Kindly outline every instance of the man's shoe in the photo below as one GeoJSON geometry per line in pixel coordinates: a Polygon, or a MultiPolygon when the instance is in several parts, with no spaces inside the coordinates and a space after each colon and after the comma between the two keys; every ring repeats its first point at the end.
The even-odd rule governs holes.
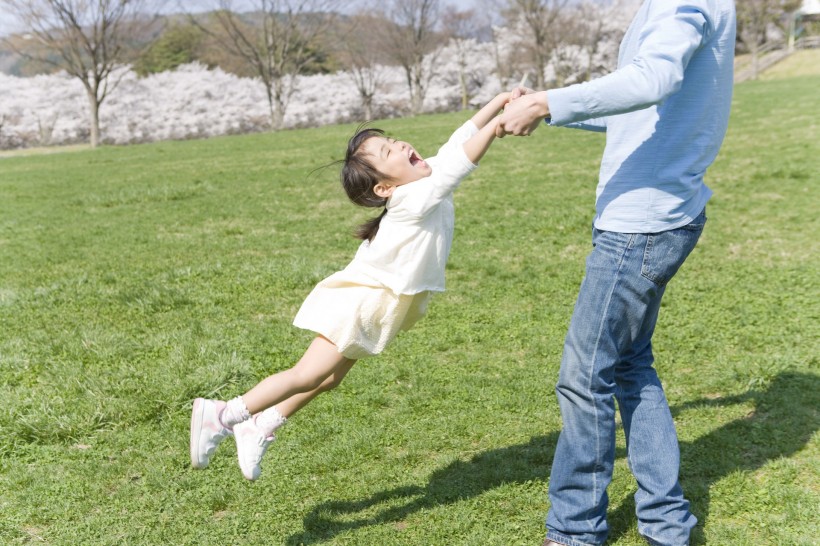
{"type": "Polygon", "coordinates": [[[547,538],[543,543],[542,546],[562,546],[561,544],[556,542],[552,540],[547,538]]]}
{"type": "Polygon", "coordinates": [[[234,426],[234,433],[237,449],[237,455],[241,471],[245,478],[252,481],[258,479],[261,473],[261,461],[268,447],[275,439],[275,435],[265,436],[256,425],[254,417],[234,426]]]}
{"type": "Polygon", "coordinates": [[[190,435],[190,453],[192,466],[199,469],[206,468],[212,455],[219,444],[224,438],[231,434],[230,430],[222,425],[219,417],[221,412],[227,404],[223,401],[198,398],[193,401],[190,435]]]}

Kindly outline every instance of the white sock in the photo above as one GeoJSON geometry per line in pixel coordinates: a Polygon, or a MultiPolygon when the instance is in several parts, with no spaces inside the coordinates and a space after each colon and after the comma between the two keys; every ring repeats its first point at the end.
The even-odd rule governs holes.
{"type": "Polygon", "coordinates": [[[228,401],[226,406],[220,415],[220,420],[225,428],[232,429],[234,425],[243,422],[251,417],[251,415],[240,395],[235,398],[228,401]]]}
{"type": "Polygon", "coordinates": [[[275,407],[271,407],[256,415],[255,421],[257,428],[267,437],[272,436],[275,431],[287,422],[287,418],[282,415],[275,407]]]}

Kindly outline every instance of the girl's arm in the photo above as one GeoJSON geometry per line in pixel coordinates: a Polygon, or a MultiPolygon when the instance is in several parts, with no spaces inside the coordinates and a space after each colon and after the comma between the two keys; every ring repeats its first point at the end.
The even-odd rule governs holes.
{"type": "Polygon", "coordinates": [[[473,116],[471,120],[477,128],[481,129],[494,118],[505,106],[510,100],[511,96],[511,92],[502,92],[492,99],[473,116]]]}
{"type": "Polygon", "coordinates": [[[478,163],[492,142],[495,137],[498,119],[497,115],[509,101],[510,97],[510,92],[505,92],[498,95],[478,111],[471,119],[471,120],[480,131],[463,144],[464,151],[469,160],[474,163],[478,163]]]}

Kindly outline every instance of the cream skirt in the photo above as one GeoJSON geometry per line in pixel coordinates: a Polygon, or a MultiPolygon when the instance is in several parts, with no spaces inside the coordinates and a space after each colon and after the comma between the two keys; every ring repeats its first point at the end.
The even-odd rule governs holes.
{"type": "Polygon", "coordinates": [[[410,295],[397,295],[389,289],[359,275],[343,270],[321,281],[307,297],[293,321],[294,326],[318,333],[332,341],[346,358],[357,359],[379,354],[401,330],[408,330],[425,314],[431,293],[426,292],[410,295]]]}

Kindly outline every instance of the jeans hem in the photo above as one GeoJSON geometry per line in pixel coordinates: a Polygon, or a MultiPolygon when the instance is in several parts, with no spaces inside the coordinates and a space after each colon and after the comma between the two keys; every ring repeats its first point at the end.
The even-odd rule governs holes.
{"type": "Polygon", "coordinates": [[[582,542],[573,539],[558,532],[552,530],[548,530],[546,537],[549,540],[555,541],[564,546],[597,546],[597,544],[582,542]]]}
{"type": "MultiPolygon", "coordinates": [[[[658,541],[644,534],[641,534],[641,537],[651,546],[667,546],[666,544],[658,541]]],[[[689,541],[686,542],[679,545],[680,546],[689,546],[689,541]]]]}

